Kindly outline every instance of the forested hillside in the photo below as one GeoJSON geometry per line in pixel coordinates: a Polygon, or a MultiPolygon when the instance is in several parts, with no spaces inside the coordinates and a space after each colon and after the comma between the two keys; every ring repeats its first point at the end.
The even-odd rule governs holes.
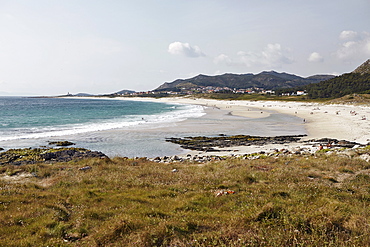
{"type": "Polygon", "coordinates": [[[370,93],[370,58],[368,60],[355,69],[353,72],[344,74],[318,83],[295,87],[296,88],[283,88],[276,91],[278,95],[286,93],[293,93],[297,91],[306,91],[309,98],[313,99],[324,98],[337,98],[342,97],[346,95],[358,93],[370,93]]]}
{"type": "Polygon", "coordinates": [[[329,80],[325,81],[315,84],[311,84],[306,86],[306,90],[308,97],[313,99],[320,98],[336,98],[355,93],[370,93],[370,73],[361,74],[359,73],[347,73],[329,80]]]}

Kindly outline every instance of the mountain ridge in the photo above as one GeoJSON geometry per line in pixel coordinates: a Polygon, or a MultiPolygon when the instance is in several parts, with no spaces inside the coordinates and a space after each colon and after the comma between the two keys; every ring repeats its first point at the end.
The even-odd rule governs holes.
{"type": "Polygon", "coordinates": [[[283,72],[281,73],[274,71],[264,71],[257,74],[247,73],[249,74],[239,74],[227,73],[220,75],[212,76],[200,74],[194,77],[186,79],[180,79],[170,82],[165,82],[153,91],[178,90],[182,88],[187,89],[193,87],[205,87],[209,86],[218,87],[226,87],[239,89],[254,88],[262,88],[268,90],[274,90],[280,88],[290,88],[307,85],[312,83],[316,83],[321,81],[330,79],[334,77],[333,75],[315,75],[304,78],[297,75],[287,73],[283,72]]]}

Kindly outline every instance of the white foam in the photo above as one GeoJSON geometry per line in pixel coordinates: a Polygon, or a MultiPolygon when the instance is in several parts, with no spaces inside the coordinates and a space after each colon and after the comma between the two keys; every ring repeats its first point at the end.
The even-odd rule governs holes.
{"type": "Polygon", "coordinates": [[[117,129],[127,129],[140,127],[141,128],[150,128],[157,127],[161,125],[181,121],[190,118],[196,118],[205,115],[203,107],[192,105],[180,105],[173,107],[179,110],[159,114],[149,115],[136,115],[126,116],[123,118],[108,119],[90,123],[65,125],[49,127],[31,128],[26,129],[24,128],[14,129],[9,132],[2,133],[0,132],[0,141],[10,141],[20,139],[33,139],[42,138],[63,136],[80,134],[89,132],[93,132],[117,129]]]}

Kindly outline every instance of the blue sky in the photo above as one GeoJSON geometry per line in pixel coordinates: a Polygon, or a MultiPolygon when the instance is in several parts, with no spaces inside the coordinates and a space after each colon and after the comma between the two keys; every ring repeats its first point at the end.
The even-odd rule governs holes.
{"type": "Polygon", "coordinates": [[[84,92],[93,94],[110,93],[126,89],[141,91],[154,89],[164,82],[169,82],[179,78],[189,78],[199,74],[215,75],[226,73],[255,73],[272,70],[306,76],[317,74],[339,74],[350,72],[370,57],[370,0],[364,0],[209,0],[65,0],[61,1],[51,0],[0,0],[0,95],[55,95],[84,92]]]}

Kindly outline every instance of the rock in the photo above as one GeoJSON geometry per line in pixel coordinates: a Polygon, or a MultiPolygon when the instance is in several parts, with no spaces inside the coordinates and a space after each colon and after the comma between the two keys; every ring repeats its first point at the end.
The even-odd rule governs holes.
{"type": "Polygon", "coordinates": [[[100,152],[79,148],[64,148],[60,149],[42,148],[37,148],[33,149],[29,148],[27,149],[11,149],[7,151],[0,154],[0,164],[8,164],[15,165],[32,164],[46,162],[48,163],[53,162],[66,162],[77,159],[94,158],[108,158],[106,155],[100,152]]]}
{"type": "Polygon", "coordinates": [[[183,148],[186,149],[201,151],[211,151],[216,152],[221,150],[215,150],[214,147],[225,148],[223,147],[243,146],[256,145],[260,145],[260,146],[272,143],[278,144],[282,144],[286,143],[299,141],[303,137],[307,135],[278,136],[274,137],[266,137],[243,135],[237,135],[235,136],[229,136],[207,137],[202,136],[196,137],[172,138],[167,138],[166,141],[178,144],[183,148]]]}
{"type": "Polygon", "coordinates": [[[74,145],[76,144],[68,141],[56,141],[54,142],[49,142],[49,145],[62,146],[69,146],[74,145]]]}
{"type": "Polygon", "coordinates": [[[42,154],[41,153],[41,158],[42,158],[46,161],[66,162],[69,161],[76,159],[95,158],[108,158],[106,155],[100,152],[96,151],[85,150],[75,149],[68,149],[64,150],[53,152],[42,154]]]}
{"type": "Polygon", "coordinates": [[[174,156],[173,159],[173,160],[177,161],[181,160],[178,156],[174,156]]]}
{"type": "Polygon", "coordinates": [[[90,166],[84,166],[86,167],[82,167],[78,169],[84,171],[85,170],[89,170],[93,168],[90,166]]]}
{"type": "Polygon", "coordinates": [[[366,161],[367,162],[369,162],[370,160],[370,154],[366,154],[368,153],[364,154],[363,154],[359,156],[359,158],[366,161]]]}

